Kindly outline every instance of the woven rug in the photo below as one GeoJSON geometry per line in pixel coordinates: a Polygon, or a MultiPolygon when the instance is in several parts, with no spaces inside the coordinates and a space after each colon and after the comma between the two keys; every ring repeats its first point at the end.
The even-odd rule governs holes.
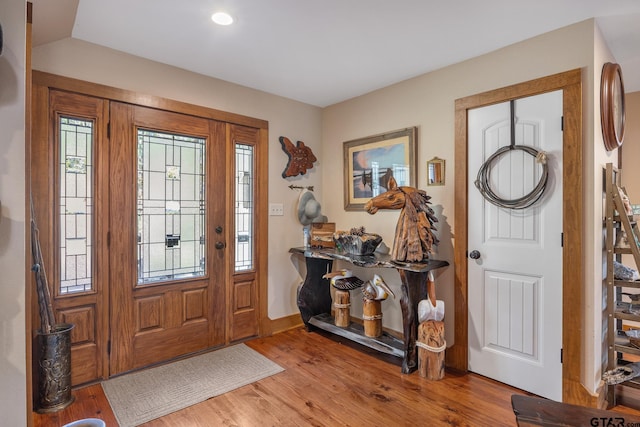
{"type": "Polygon", "coordinates": [[[102,383],[105,394],[121,427],[133,427],[211,398],[275,374],[285,369],[243,344],[239,344],[165,365],[107,380],[102,383]]]}

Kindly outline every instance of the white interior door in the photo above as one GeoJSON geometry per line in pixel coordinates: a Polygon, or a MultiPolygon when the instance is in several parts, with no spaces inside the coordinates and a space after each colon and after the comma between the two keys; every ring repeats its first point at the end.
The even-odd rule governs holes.
{"type": "MultiPolygon", "coordinates": [[[[562,90],[520,99],[515,102],[515,143],[534,147],[547,153],[549,176],[543,197],[530,208],[518,210],[497,207],[484,199],[474,184],[479,169],[485,160],[501,147],[510,144],[510,102],[470,110],[468,116],[469,200],[468,251],[479,251],[479,259],[468,259],[469,355],[469,370],[541,396],[560,401],[562,397],[562,368],[561,361],[562,325],[562,90]]],[[[543,169],[531,155],[520,149],[505,154],[492,164],[489,181],[491,189],[504,199],[514,199],[529,193],[538,182],[543,169]]]]}

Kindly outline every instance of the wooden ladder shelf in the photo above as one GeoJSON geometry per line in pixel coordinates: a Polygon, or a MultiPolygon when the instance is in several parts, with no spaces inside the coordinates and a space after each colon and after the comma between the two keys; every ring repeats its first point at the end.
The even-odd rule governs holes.
{"type": "MultiPolygon", "coordinates": [[[[635,299],[628,303],[628,309],[622,299],[622,288],[640,289],[640,281],[615,279],[614,262],[621,262],[623,254],[632,254],[636,270],[640,265],[640,247],[638,243],[640,234],[633,216],[628,214],[617,181],[619,181],[619,171],[608,162],[605,172],[605,227],[606,233],[605,244],[607,265],[605,282],[606,290],[606,311],[607,327],[606,340],[608,352],[607,372],[613,371],[620,367],[640,360],[640,341],[632,342],[623,330],[623,322],[640,322],[640,303],[635,303],[635,299]],[[623,247],[616,244],[622,235],[618,233],[625,233],[629,244],[623,247]]],[[[607,399],[610,406],[615,406],[617,385],[608,385],[607,399]]],[[[636,377],[624,382],[625,386],[640,388],[640,378],[636,377]]]]}

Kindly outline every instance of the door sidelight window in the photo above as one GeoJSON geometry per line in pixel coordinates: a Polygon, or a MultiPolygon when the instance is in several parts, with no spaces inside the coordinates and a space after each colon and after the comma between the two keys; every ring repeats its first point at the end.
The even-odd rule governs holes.
{"type": "Polygon", "coordinates": [[[253,257],[254,226],[253,222],[254,214],[253,178],[254,170],[254,146],[245,144],[236,144],[235,149],[236,164],[235,183],[235,226],[236,230],[235,235],[235,272],[250,270],[254,268],[253,257]]]}
{"type": "Polygon", "coordinates": [[[77,118],[60,116],[58,119],[59,135],[59,206],[60,294],[67,294],[92,291],[92,254],[93,190],[93,159],[94,121],[77,118]]]}

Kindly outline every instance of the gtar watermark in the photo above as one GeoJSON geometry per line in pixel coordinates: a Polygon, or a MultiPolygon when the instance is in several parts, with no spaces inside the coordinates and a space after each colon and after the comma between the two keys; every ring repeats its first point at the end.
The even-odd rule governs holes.
{"type": "Polygon", "coordinates": [[[640,422],[626,422],[624,417],[595,417],[590,419],[590,425],[594,427],[640,427],[640,422]]]}

